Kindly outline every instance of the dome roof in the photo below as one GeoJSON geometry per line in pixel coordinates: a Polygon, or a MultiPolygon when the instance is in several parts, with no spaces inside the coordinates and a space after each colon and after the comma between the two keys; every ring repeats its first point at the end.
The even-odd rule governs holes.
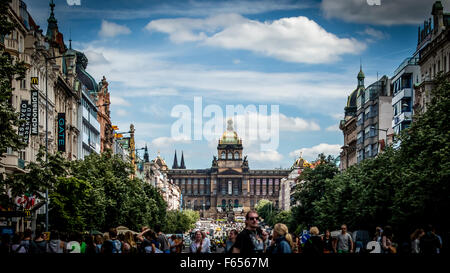
{"type": "Polygon", "coordinates": [[[164,159],[160,156],[159,151],[158,154],[155,160],[155,163],[159,165],[161,167],[167,167],[167,165],[164,159]]]}
{"type": "Polygon", "coordinates": [[[297,159],[293,165],[293,167],[301,168],[305,168],[310,166],[311,165],[307,160],[302,158],[302,153],[298,159],[297,159]]]}
{"type": "Polygon", "coordinates": [[[240,140],[237,133],[233,130],[233,123],[231,119],[227,121],[228,125],[227,127],[227,131],[224,132],[220,140],[220,143],[223,144],[239,144],[240,140]]]}

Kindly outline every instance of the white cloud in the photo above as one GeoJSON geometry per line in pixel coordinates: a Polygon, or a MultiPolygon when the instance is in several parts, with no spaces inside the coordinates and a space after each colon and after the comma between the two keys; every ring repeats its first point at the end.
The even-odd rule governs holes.
{"type": "Polygon", "coordinates": [[[315,131],[320,130],[320,127],[316,122],[312,121],[308,121],[303,119],[299,117],[288,117],[282,114],[280,114],[280,131],[290,131],[294,132],[305,131],[315,131]]]}
{"type": "Polygon", "coordinates": [[[152,141],[152,146],[157,148],[162,147],[172,146],[175,144],[181,143],[186,144],[190,144],[191,142],[191,140],[184,138],[180,138],[164,137],[160,137],[155,139],[152,141]]]}
{"type": "Polygon", "coordinates": [[[389,37],[389,34],[386,33],[382,31],[378,30],[375,29],[370,27],[366,27],[366,28],[363,32],[359,32],[359,34],[366,35],[367,35],[374,39],[378,40],[385,39],[389,37]]]}
{"type": "Polygon", "coordinates": [[[339,124],[335,124],[335,125],[330,126],[326,128],[326,131],[334,131],[338,132],[340,131],[339,126],[339,124]]]}
{"type": "Polygon", "coordinates": [[[129,115],[129,114],[126,110],[122,109],[118,109],[116,112],[119,117],[125,117],[129,115]]]}
{"type": "MultiPolygon", "coordinates": [[[[367,0],[322,0],[321,8],[326,18],[337,18],[348,22],[363,23],[367,23],[375,25],[401,25],[405,24],[412,25],[417,25],[428,19],[431,15],[432,6],[434,1],[414,0],[394,0],[396,1],[381,0],[381,5],[368,5],[367,0]]],[[[442,1],[445,9],[445,7],[449,8],[449,1],[442,1]]]]}
{"type": "Polygon", "coordinates": [[[121,97],[114,96],[110,96],[111,105],[112,107],[117,106],[130,106],[130,103],[123,98],[121,97]]]}
{"type": "Polygon", "coordinates": [[[365,44],[353,38],[340,38],[324,29],[314,21],[303,16],[284,18],[270,22],[261,22],[245,18],[237,14],[221,14],[202,19],[181,18],[173,19],[160,19],[149,22],[145,29],[152,31],[157,31],[169,34],[170,39],[175,43],[192,42],[200,42],[204,45],[215,46],[228,49],[240,49],[247,50],[288,62],[308,63],[309,64],[328,63],[338,61],[343,54],[358,54],[366,48],[365,44]]]}
{"type": "Polygon", "coordinates": [[[132,32],[131,31],[128,27],[117,24],[113,22],[109,22],[105,20],[102,20],[101,28],[98,34],[102,37],[109,38],[124,34],[129,34],[132,32]]]}
{"type": "Polygon", "coordinates": [[[326,155],[331,155],[336,156],[340,154],[341,145],[337,144],[331,145],[333,144],[322,143],[321,144],[308,148],[302,148],[289,153],[289,155],[293,157],[298,157],[302,152],[302,156],[308,160],[315,160],[320,153],[324,153],[326,155]]]}
{"type": "MultiPolygon", "coordinates": [[[[110,89],[113,94],[119,84],[121,98],[142,97],[157,95],[169,95],[183,97],[187,100],[191,100],[196,95],[212,98],[216,100],[225,102],[236,101],[256,103],[283,104],[300,107],[304,110],[320,112],[324,111],[337,113],[342,111],[343,104],[350,91],[354,89],[354,72],[349,73],[311,72],[286,73],[249,71],[243,70],[217,70],[207,66],[173,63],[165,60],[166,54],[150,53],[146,51],[129,50],[123,50],[107,47],[99,47],[92,44],[86,44],[82,50],[89,51],[102,54],[109,64],[90,62],[87,68],[88,72],[96,79],[106,75],[110,84],[110,89]]],[[[121,103],[119,98],[116,103],[121,103]]]]}
{"type": "Polygon", "coordinates": [[[280,161],[284,158],[283,157],[279,152],[275,150],[271,150],[271,151],[248,152],[248,159],[249,161],[262,162],[271,162],[269,163],[278,162],[282,162],[280,161]]]}
{"type": "Polygon", "coordinates": [[[233,62],[235,64],[240,64],[241,62],[241,60],[239,59],[234,59],[233,62]]]}

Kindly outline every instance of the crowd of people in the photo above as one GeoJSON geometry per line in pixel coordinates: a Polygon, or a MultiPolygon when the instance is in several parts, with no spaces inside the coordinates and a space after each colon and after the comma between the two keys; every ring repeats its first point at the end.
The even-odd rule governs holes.
{"type": "MultiPolygon", "coordinates": [[[[322,235],[316,226],[311,227],[309,231],[298,236],[289,232],[288,227],[282,223],[276,223],[271,231],[260,227],[258,212],[249,210],[245,218],[245,227],[228,229],[228,235],[225,242],[221,243],[225,253],[294,253],[315,254],[338,253],[364,253],[362,252],[393,254],[397,253],[398,245],[395,241],[391,226],[377,227],[373,239],[357,231],[351,235],[347,230],[347,226],[343,224],[339,233],[333,235],[328,229],[322,235]]],[[[166,236],[158,226],[153,229],[143,226],[140,233],[129,231],[119,233],[115,227],[103,234],[61,233],[55,230],[47,233],[37,230],[33,239],[32,232],[29,228],[22,233],[17,233],[12,236],[6,234],[2,235],[0,245],[0,253],[73,253],[90,254],[139,253],[182,253],[185,246],[183,235],[176,235],[166,236]],[[49,239],[46,234],[50,234],[49,239]]],[[[439,254],[442,247],[442,240],[433,227],[429,225],[422,229],[417,229],[410,237],[407,253],[439,254]]],[[[197,228],[193,234],[193,239],[188,248],[189,253],[211,253],[216,246],[216,242],[210,239],[205,231],[197,228]]]]}

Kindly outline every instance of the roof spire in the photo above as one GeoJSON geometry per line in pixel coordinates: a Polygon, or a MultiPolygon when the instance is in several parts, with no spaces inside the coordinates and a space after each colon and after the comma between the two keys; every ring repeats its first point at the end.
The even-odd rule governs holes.
{"type": "Polygon", "coordinates": [[[176,149],[175,152],[173,164],[172,169],[178,169],[179,168],[178,165],[177,158],[176,149]]]}
{"type": "Polygon", "coordinates": [[[145,150],[144,155],[144,162],[149,162],[149,156],[147,147],[147,143],[145,146],[144,152],[145,150]]]}
{"type": "Polygon", "coordinates": [[[364,80],[365,76],[362,70],[362,60],[360,56],[360,70],[357,76],[358,82],[358,87],[363,86],[364,86],[364,80]]]}
{"type": "Polygon", "coordinates": [[[49,5],[51,9],[51,12],[49,18],[47,19],[48,23],[47,31],[46,36],[50,39],[55,38],[57,37],[54,37],[58,31],[57,21],[54,15],[54,9],[55,5],[53,1],[54,0],[51,0],[50,4],[49,5]]]}
{"type": "Polygon", "coordinates": [[[184,161],[184,155],[182,150],[182,154],[180,166],[179,168],[182,169],[186,169],[186,167],[184,161]]]}

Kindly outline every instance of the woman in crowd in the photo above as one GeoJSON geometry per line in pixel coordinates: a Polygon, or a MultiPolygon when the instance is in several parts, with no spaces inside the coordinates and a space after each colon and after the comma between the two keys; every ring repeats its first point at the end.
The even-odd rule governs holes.
{"type": "Polygon", "coordinates": [[[322,238],[319,235],[319,229],[314,226],[310,228],[310,233],[311,237],[306,241],[303,249],[303,253],[306,254],[313,254],[317,255],[318,254],[322,254],[324,249],[323,242],[322,238]]]}
{"type": "Polygon", "coordinates": [[[137,245],[134,239],[133,233],[131,231],[127,231],[125,234],[124,243],[124,250],[125,252],[125,248],[128,248],[129,245],[129,249],[124,253],[136,253],[137,251],[137,245]],[[125,246],[126,244],[128,246],[126,247],[125,246]]]}
{"type": "Polygon", "coordinates": [[[420,252],[420,246],[419,248],[420,243],[420,239],[425,233],[423,229],[416,229],[412,235],[411,236],[411,252],[415,254],[421,253],[420,252]]]}
{"type": "Polygon", "coordinates": [[[381,243],[382,253],[389,253],[394,254],[396,253],[396,249],[393,244],[393,236],[392,229],[390,226],[386,226],[383,231],[381,235],[381,243]]]}
{"type": "Polygon", "coordinates": [[[193,253],[210,253],[210,251],[209,247],[207,243],[203,238],[202,233],[200,230],[196,230],[194,239],[195,238],[194,242],[191,243],[190,248],[190,252],[193,253]]]}
{"type": "Polygon", "coordinates": [[[50,232],[50,238],[49,242],[47,246],[47,253],[63,253],[64,251],[65,244],[64,243],[60,238],[60,235],[58,231],[54,230],[50,232]]]}
{"type": "Polygon", "coordinates": [[[101,253],[103,241],[103,236],[99,234],[96,234],[95,237],[94,242],[95,240],[96,249],[96,253],[101,253]]]}
{"type": "Polygon", "coordinates": [[[87,235],[85,236],[86,248],[85,253],[88,254],[96,254],[97,252],[97,248],[94,239],[93,235],[87,235]]]}
{"type": "Polygon", "coordinates": [[[271,245],[266,252],[275,254],[282,253],[292,253],[293,242],[290,234],[289,234],[287,226],[281,223],[277,223],[274,227],[273,232],[273,238],[271,242],[271,245]]]}
{"type": "Polygon", "coordinates": [[[323,253],[333,253],[333,239],[332,239],[330,231],[327,229],[325,232],[325,234],[322,239],[323,241],[323,245],[324,249],[323,253]]]}

